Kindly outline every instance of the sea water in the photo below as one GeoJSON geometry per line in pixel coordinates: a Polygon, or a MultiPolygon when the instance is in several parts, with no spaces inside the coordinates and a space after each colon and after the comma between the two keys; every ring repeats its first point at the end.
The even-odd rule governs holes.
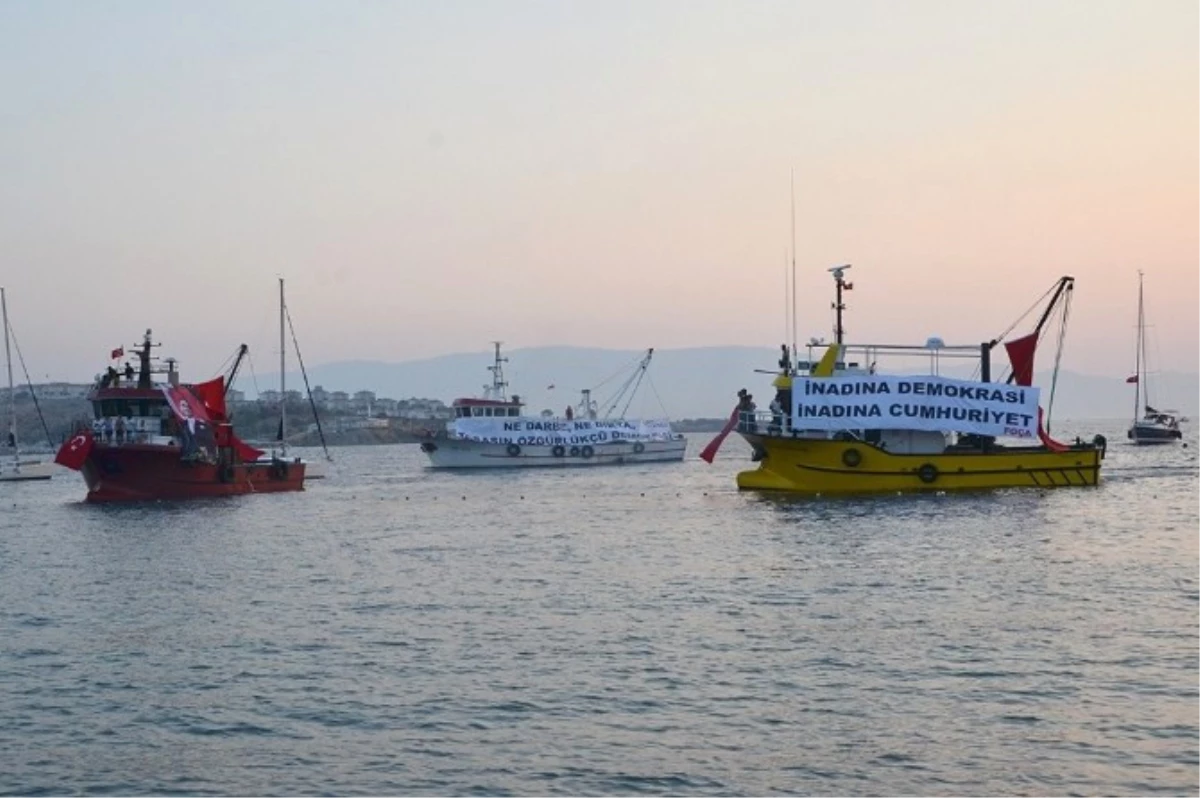
{"type": "Polygon", "coordinates": [[[1111,442],[1098,488],[795,501],[734,490],[734,473],[751,466],[748,447],[732,438],[711,467],[696,458],[708,435],[694,435],[684,463],[570,470],[461,473],[429,471],[416,445],[336,449],[329,475],[301,493],[123,506],[86,506],[79,475],[0,487],[0,789],[7,794],[858,794],[1197,794],[1198,788],[1198,487],[1195,431],[1180,446],[1139,448],[1126,444],[1121,423],[1068,425],[1062,435],[1105,433],[1111,442]]]}

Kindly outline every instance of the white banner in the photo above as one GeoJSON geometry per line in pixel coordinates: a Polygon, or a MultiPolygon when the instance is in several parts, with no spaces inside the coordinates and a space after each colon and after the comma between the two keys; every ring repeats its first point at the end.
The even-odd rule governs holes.
{"type": "Polygon", "coordinates": [[[646,441],[669,440],[673,435],[667,419],[635,420],[578,420],[523,418],[472,418],[454,419],[454,433],[458,438],[491,443],[514,443],[520,445],[566,445],[601,444],[614,441],[646,441]]]}
{"type": "Polygon", "coordinates": [[[823,378],[797,378],[793,379],[792,416],[794,428],[832,431],[848,429],[910,429],[934,431],[951,431],[999,437],[1037,438],[1039,388],[949,379],[935,376],[858,375],[823,378]]]}

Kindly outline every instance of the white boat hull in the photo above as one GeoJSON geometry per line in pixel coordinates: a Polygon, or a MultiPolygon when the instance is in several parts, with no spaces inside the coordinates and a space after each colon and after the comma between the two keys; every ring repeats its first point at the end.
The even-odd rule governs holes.
{"type": "Polygon", "coordinates": [[[0,463],[0,482],[15,481],[46,480],[51,478],[55,470],[55,464],[51,462],[27,461],[22,461],[18,463],[9,460],[0,463]]]}
{"type": "Polygon", "coordinates": [[[439,439],[422,443],[421,448],[428,455],[432,468],[516,468],[539,467],[573,467],[683,461],[688,441],[681,436],[667,441],[618,442],[579,447],[563,447],[539,445],[520,446],[449,439],[439,439]]]}
{"type": "Polygon", "coordinates": [[[1174,443],[1182,438],[1182,434],[1177,425],[1173,427],[1167,425],[1148,422],[1138,422],[1129,429],[1126,436],[1137,445],[1158,445],[1174,443]]]}

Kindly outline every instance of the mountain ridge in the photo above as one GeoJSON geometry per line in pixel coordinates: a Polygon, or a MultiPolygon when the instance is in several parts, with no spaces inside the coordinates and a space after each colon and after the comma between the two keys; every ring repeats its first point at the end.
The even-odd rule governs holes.
{"type": "MultiPolygon", "coordinates": [[[[736,402],[737,389],[745,387],[765,406],[773,389],[769,387],[779,354],[777,349],[748,346],[710,346],[655,350],[644,381],[627,411],[632,415],[667,415],[673,418],[725,417],[736,402]]],[[[509,394],[521,396],[533,413],[546,409],[558,411],[579,401],[579,390],[589,388],[602,408],[614,398],[624,379],[631,375],[646,350],[610,349],[595,347],[557,346],[518,348],[503,352],[503,366],[509,394]]],[[[356,359],[319,364],[308,369],[309,383],[332,391],[372,390],[378,397],[439,399],[446,402],[462,396],[478,396],[491,380],[492,351],[452,353],[428,358],[396,362],[356,359]]],[[[1073,418],[1122,418],[1133,414],[1133,391],[1124,378],[1084,374],[1063,369],[1054,390],[1054,415],[1073,418]]],[[[1153,401],[1189,415],[1200,414],[1200,374],[1181,372],[1161,372],[1150,379],[1153,401]]],[[[263,391],[278,384],[278,372],[256,376],[256,387],[263,391]]],[[[1034,382],[1043,388],[1043,405],[1050,392],[1050,371],[1040,369],[1034,382]]],[[[970,378],[970,367],[952,366],[941,368],[942,374],[970,378]]],[[[1001,353],[993,357],[993,376],[1006,374],[1007,360],[1001,353]]],[[[289,387],[303,385],[299,371],[287,373],[289,387]]],[[[241,387],[251,399],[256,393],[241,379],[241,387]]]]}

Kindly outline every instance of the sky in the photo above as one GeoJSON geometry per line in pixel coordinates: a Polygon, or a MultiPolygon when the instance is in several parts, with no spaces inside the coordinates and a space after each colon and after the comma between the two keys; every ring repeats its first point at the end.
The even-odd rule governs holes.
{"type": "Polygon", "coordinates": [[[976,343],[1006,330],[1064,273],[1077,279],[1062,365],[1085,374],[1122,375],[1133,368],[1138,270],[1144,270],[1152,368],[1197,371],[1200,289],[1200,11],[1192,0],[809,2],[674,0],[373,2],[289,0],[238,2],[5,0],[0,14],[0,282],[8,291],[9,318],[32,378],[84,381],[105,367],[110,348],[133,345],[149,327],[191,380],[210,377],[243,341],[260,373],[278,366],[278,279],[282,277],[306,365],[350,359],[401,361],[457,352],[553,345],[638,349],[731,345],[775,346],[789,337],[787,281],[794,261],[798,338],[830,335],[831,266],[851,262],[846,328],[850,341],[976,343]]]}

